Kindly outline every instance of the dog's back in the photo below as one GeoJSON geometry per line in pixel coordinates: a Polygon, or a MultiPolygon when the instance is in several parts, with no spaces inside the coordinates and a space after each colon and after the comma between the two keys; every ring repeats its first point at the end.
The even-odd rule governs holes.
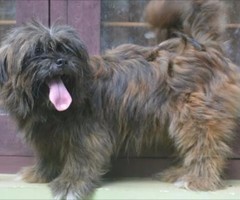
{"type": "Polygon", "coordinates": [[[223,38],[223,34],[226,28],[226,13],[227,9],[223,2],[218,0],[212,0],[208,1],[204,0],[188,0],[156,1],[152,0],[147,6],[145,10],[145,19],[157,32],[158,39],[161,40],[169,39],[176,32],[180,32],[196,40],[200,43],[204,45],[215,45],[218,43],[222,44],[223,38]]]}

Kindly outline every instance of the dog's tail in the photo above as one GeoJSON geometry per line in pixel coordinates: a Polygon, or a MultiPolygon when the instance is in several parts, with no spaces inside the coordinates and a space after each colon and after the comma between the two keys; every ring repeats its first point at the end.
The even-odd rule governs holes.
{"type": "Polygon", "coordinates": [[[145,10],[145,18],[148,23],[157,30],[158,34],[159,41],[167,39],[171,37],[174,32],[179,32],[188,36],[192,38],[203,45],[213,43],[220,43],[223,41],[223,37],[226,27],[227,20],[226,15],[227,9],[223,2],[218,0],[164,0],[161,1],[157,0],[150,1],[145,10]]]}

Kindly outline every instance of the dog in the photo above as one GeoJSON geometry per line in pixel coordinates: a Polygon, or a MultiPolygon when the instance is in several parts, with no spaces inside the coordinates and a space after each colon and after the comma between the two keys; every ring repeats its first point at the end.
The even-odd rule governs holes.
{"type": "MultiPolygon", "coordinates": [[[[158,45],[151,47],[145,47],[132,44],[123,44],[98,56],[89,56],[85,46],[74,29],[64,25],[55,25],[49,28],[36,21],[25,24],[10,31],[2,43],[0,50],[0,93],[5,107],[16,122],[21,134],[25,140],[34,150],[36,157],[36,165],[23,169],[20,173],[21,178],[27,182],[48,183],[56,199],[83,199],[90,195],[99,184],[102,176],[109,170],[111,157],[124,145],[126,149],[131,145],[139,152],[144,148],[153,146],[160,142],[163,135],[167,136],[173,143],[180,160],[176,166],[156,175],[155,178],[175,183],[179,187],[194,190],[216,190],[224,187],[222,177],[228,158],[231,154],[231,143],[234,138],[240,115],[240,84],[238,68],[223,54],[221,38],[224,28],[221,14],[222,3],[217,1],[187,1],[185,6],[174,12],[182,13],[179,22],[181,26],[177,27],[178,33],[168,38],[158,45]]],[[[173,28],[174,15],[170,2],[166,1],[168,5],[170,24],[173,28]]]]}

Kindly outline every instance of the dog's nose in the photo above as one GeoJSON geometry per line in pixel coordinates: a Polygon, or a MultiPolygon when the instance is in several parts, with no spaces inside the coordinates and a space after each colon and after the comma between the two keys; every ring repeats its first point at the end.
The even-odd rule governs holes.
{"type": "Polygon", "coordinates": [[[67,60],[66,60],[62,58],[61,58],[57,60],[56,63],[58,67],[61,67],[67,64],[67,60]]]}

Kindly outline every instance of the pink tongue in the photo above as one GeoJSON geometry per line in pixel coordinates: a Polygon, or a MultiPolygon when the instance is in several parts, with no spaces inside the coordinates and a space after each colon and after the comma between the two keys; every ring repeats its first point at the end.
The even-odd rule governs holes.
{"type": "Polygon", "coordinates": [[[68,109],[72,101],[72,99],[64,84],[61,79],[56,79],[54,80],[53,80],[48,83],[49,89],[49,98],[51,102],[58,111],[63,111],[68,109]]]}

